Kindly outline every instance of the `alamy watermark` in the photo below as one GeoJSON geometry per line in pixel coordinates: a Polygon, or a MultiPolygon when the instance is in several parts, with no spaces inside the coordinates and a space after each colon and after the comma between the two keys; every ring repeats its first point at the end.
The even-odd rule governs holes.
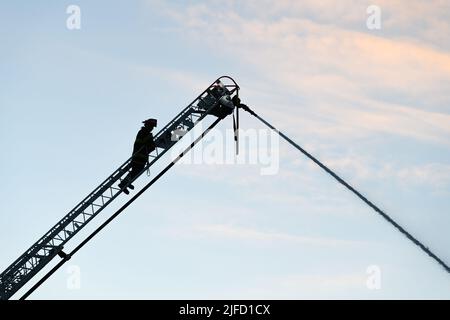
{"type": "Polygon", "coordinates": [[[381,20],[381,9],[379,6],[375,5],[371,5],[367,7],[366,12],[368,15],[366,22],[366,25],[369,30],[380,30],[382,21],[381,20]]]}
{"type": "Polygon", "coordinates": [[[367,267],[366,272],[367,276],[366,283],[366,287],[370,290],[380,290],[381,288],[381,268],[377,265],[371,265],[367,267]]]}
{"type": "Polygon", "coordinates": [[[68,275],[66,282],[66,285],[67,289],[72,290],[79,290],[81,287],[81,268],[77,265],[69,265],[66,271],[68,275]]]}
{"type": "MultiPolygon", "coordinates": [[[[190,152],[184,155],[180,164],[233,165],[255,165],[260,166],[260,175],[276,175],[279,171],[279,136],[277,132],[267,129],[254,129],[238,130],[239,155],[236,155],[235,133],[233,129],[221,130],[213,129],[201,140],[197,144],[190,152]]],[[[202,123],[200,123],[187,133],[182,130],[175,130],[172,134],[172,141],[178,141],[181,137],[186,136],[185,139],[191,142],[203,132],[203,128],[202,123]]],[[[183,144],[176,144],[171,150],[171,156],[174,160],[183,150],[187,145],[183,144]]]]}
{"type": "Polygon", "coordinates": [[[66,13],[69,15],[66,20],[66,25],[67,29],[72,30],[77,30],[81,29],[81,8],[77,5],[69,5],[66,9],[66,13]]]}

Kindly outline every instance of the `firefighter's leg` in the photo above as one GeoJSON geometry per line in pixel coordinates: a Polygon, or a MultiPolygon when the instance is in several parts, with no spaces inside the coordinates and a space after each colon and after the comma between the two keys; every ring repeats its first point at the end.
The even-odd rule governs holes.
{"type": "Polygon", "coordinates": [[[142,157],[142,158],[135,155],[131,161],[130,166],[130,171],[126,177],[120,182],[118,186],[121,188],[124,193],[129,194],[128,188],[129,188],[134,191],[134,185],[133,187],[132,183],[137,176],[144,170],[146,163],[146,159],[148,158],[142,157]]]}
{"type": "Polygon", "coordinates": [[[121,190],[122,188],[122,190],[125,194],[129,194],[129,192],[127,188],[129,187],[129,180],[130,182],[129,178],[130,174],[128,174],[118,185],[121,190]]]}
{"type": "Polygon", "coordinates": [[[130,170],[127,175],[123,178],[121,182],[118,184],[119,188],[121,188],[124,193],[129,194],[129,192],[127,188],[134,189],[134,187],[130,182],[132,181],[133,177],[133,170],[134,172],[133,165],[133,161],[130,165],[130,170]]]}
{"type": "Polygon", "coordinates": [[[134,161],[131,165],[131,169],[129,173],[128,174],[119,185],[119,187],[123,189],[124,192],[128,194],[127,192],[127,188],[134,190],[134,185],[133,187],[132,183],[137,176],[143,171],[145,167],[145,163],[135,162],[134,161]]]}
{"type": "Polygon", "coordinates": [[[132,166],[131,170],[129,174],[129,179],[130,183],[143,171],[145,167],[145,163],[136,162],[138,163],[133,163],[132,166]]]}

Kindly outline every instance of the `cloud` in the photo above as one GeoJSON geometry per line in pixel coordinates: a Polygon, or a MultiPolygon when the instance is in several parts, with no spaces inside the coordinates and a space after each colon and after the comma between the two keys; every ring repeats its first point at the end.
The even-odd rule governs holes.
{"type": "Polygon", "coordinates": [[[321,237],[314,237],[294,235],[280,232],[262,231],[257,229],[244,227],[228,224],[201,224],[172,231],[170,233],[177,236],[190,236],[214,238],[224,238],[239,241],[247,241],[267,243],[276,243],[295,244],[321,246],[329,247],[362,245],[362,242],[354,241],[350,241],[333,238],[321,237]]]}
{"type": "MultiPolygon", "coordinates": [[[[212,50],[217,50],[216,54],[237,58],[260,75],[256,82],[266,82],[276,88],[283,88],[283,95],[291,94],[302,98],[301,108],[289,102],[286,108],[267,106],[263,110],[276,110],[287,115],[281,120],[301,122],[302,128],[317,131],[325,136],[346,132],[348,136],[385,133],[441,143],[448,143],[450,123],[449,109],[450,101],[450,54],[428,44],[424,38],[422,42],[412,41],[407,37],[380,36],[344,23],[330,24],[340,18],[339,12],[347,12],[342,19],[347,22],[364,20],[365,9],[361,17],[360,7],[349,1],[338,4],[330,1],[319,4],[315,2],[277,1],[263,4],[251,2],[241,8],[236,4],[228,4],[227,10],[212,10],[209,4],[187,4],[182,11],[170,5],[165,6],[166,12],[170,12],[169,16],[177,21],[186,33],[212,50]],[[314,111],[304,111],[313,106],[314,111]]],[[[383,3],[389,13],[388,21],[395,20],[397,25],[415,17],[414,8],[423,7],[416,1],[409,4],[400,3],[392,6],[388,2],[383,3]]],[[[434,9],[442,7],[439,2],[434,9]]]]}
{"type": "Polygon", "coordinates": [[[418,185],[432,186],[436,188],[442,188],[450,186],[450,165],[437,163],[431,163],[423,165],[407,167],[402,169],[397,172],[397,177],[406,183],[410,183],[418,185]]]}
{"type": "Polygon", "coordinates": [[[133,72],[156,78],[161,78],[179,88],[189,90],[189,92],[201,92],[209,85],[212,80],[198,74],[184,70],[177,70],[169,68],[163,67],[143,65],[133,65],[132,68],[133,72]]]}
{"type": "MultiPolygon", "coordinates": [[[[180,19],[185,16],[186,24],[190,26],[206,27],[205,18],[223,19],[227,16],[239,16],[249,20],[254,19],[267,24],[282,17],[293,18],[301,17],[316,23],[342,29],[369,33],[370,31],[366,29],[367,7],[375,3],[370,0],[364,0],[356,2],[352,0],[324,0],[320,1],[310,0],[299,1],[293,0],[281,0],[277,1],[267,0],[227,1],[212,1],[206,4],[190,1],[185,2],[184,5],[168,5],[162,1],[152,0],[146,2],[153,8],[158,8],[174,19],[180,19]]],[[[450,12],[450,2],[439,0],[431,0],[426,2],[419,0],[404,1],[400,0],[379,0],[375,4],[379,6],[382,13],[382,35],[394,38],[407,39],[415,42],[430,43],[437,47],[449,50],[450,26],[449,18],[450,12]]]]}
{"type": "Polygon", "coordinates": [[[365,180],[374,179],[388,181],[393,180],[399,184],[404,185],[408,187],[415,186],[431,188],[437,190],[450,186],[450,165],[442,163],[428,163],[416,165],[403,166],[393,163],[378,163],[368,158],[355,155],[338,157],[324,161],[327,165],[339,172],[343,172],[347,175],[351,174],[352,180],[365,180]]]}

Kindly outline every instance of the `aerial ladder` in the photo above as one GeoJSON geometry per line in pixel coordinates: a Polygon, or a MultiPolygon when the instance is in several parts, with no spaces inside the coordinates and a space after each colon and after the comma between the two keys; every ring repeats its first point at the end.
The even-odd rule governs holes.
{"type": "MultiPolygon", "coordinates": [[[[233,125],[235,134],[236,152],[238,152],[239,108],[255,117],[270,129],[277,133],[293,147],[299,151],[350,191],[416,245],[450,274],[450,267],[426,246],[407,231],[381,209],[324,164],[303,148],[277,129],[246,105],[240,102],[238,85],[230,76],[222,76],[215,81],[155,135],[154,140],[156,147],[149,155],[148,161],[142,172],[134,179],[138,178],[179,141],[179,132],[186,134],[209,115],[215,117],[214,122],[177,157],[172,161],[118,210],[113,214],[68,254],[63,251],[65,244],[69,241],[123,192],[119,185],[130,172],[132,156],[124,163],[77,205],[43,236],[5,270],[0,276],[0,300],[5,300],[11,297],[56,257],[60,256],[61,260],[22,296],[22,300],[27,297],[66,262],[94,236],[123,211],[150,187],[201,140],[212,128],[229,115],[233,114],[233,125]]],[[[127,181],[127,186],[134,181],[127,181]]]]}
{"type": "MultiPolygon", "coordinates": [[[[63,250],[65,244],[69,241],[91,221],[119,196],[124,191],[118,185],[126,176],[130,172],[132,156],[79,203],[3,272],[0,275],[0,300],[7,300],[20,289],[57,256],[63,258],[67,255],[63,250]]],[[[223,76],[215,81],[155,135],[154,140],[156,147],[149,155],[149,159],[145,168],[136,179],[147,170],[180,140],[180,133],[185,134],[191,130],[207,116],[210,115],[217,118],[215,124],[235,110],[232,100],[239,92],[239,86],[231,77],[223,76]]]]}

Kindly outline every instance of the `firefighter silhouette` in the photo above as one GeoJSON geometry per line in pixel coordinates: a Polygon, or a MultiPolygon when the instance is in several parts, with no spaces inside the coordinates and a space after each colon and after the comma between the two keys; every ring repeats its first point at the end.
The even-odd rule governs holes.
{"type": "Polygon", "coordinates": [[[133,149],[133,153],[130,165],[130,171],[126,177],[119,183],[119,187],[121,188],[124,193],[129,194],[128,188],[133,190],[134,186],[131,184],[137,176],[139,176],[145,168],[145,167],[148,162],[149,155],[156,147],[153,136],[152,131],[157,125],[157,119],[149,119],[142,122],[145,125],[141,128],[137,134],[133,149]]]}

